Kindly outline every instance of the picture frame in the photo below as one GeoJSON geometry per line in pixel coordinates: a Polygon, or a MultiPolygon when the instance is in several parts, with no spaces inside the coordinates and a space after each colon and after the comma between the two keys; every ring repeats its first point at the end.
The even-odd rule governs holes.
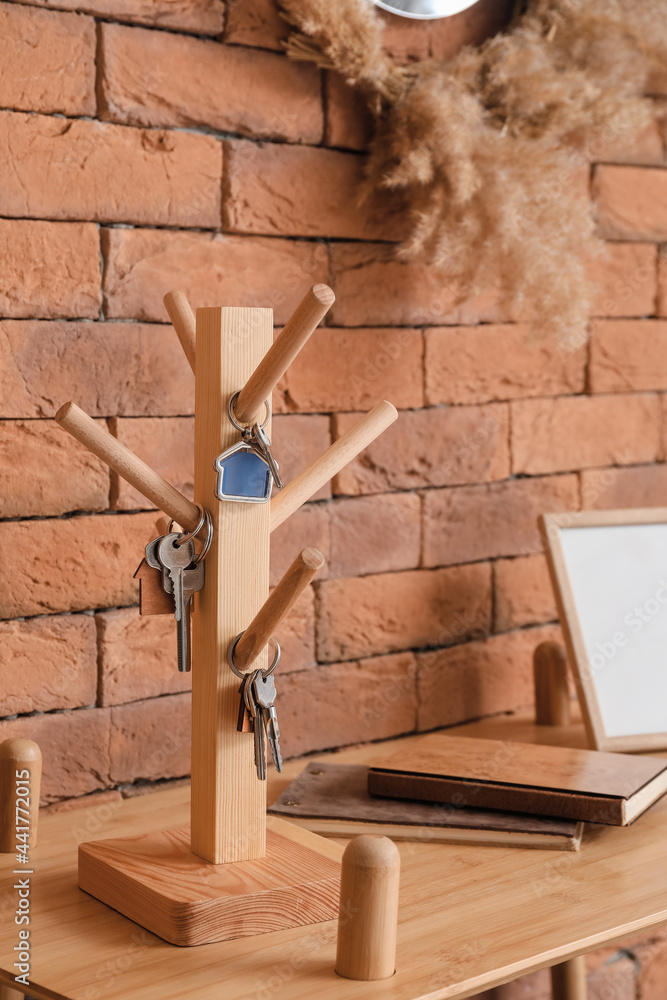
{"type": "Polygon", "coordinates": [[[569,660],[572,668],[590,746],[596,750],[632,752],[667,750],[667,507],[624,510],[597,510],[543,514],[538,520],[569,660]]]}

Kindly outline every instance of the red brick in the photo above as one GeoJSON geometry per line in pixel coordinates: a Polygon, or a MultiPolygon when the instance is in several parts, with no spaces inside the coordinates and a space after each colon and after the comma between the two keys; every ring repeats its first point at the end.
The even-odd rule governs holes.
{"type": "Polygon", "coordinates": [[[225,203],[224,228],[232,232],[272,235],[362,239],[400,239],[405,231],[405,218],[393,209],[388,194],[382,194],[364,199],[363,186],[365,159],[356,154],[318,148],[228,140],[225,144],[225,203]]]}
{"type": "Polygon", "coordinates": [[[317,750],[387,738],[414,730],[416,717],[415,660],[411,652],[353,662],[320,666],[315,670],[290,675],[281,681],[279,693],[279,712],[281,724],[281,745],[286,756],[294,756],[317,750]]]}
{"type": "Polygon", "coordinates": [[[335,71],[328,71],[324,73],[325,98],[325,144],[330,147],[345,148],[356,150],[366,150],[373,132],[373,119],[362,94],[350,85],[335,71]]]}
{"type": "Polygon", "coordinates": [[[176,626],[172,616],[140,616],[137,607],[110,611],[95,616],[98,628],[100,675],[100,704],[107,706],[190,690],[191,685],[191,673],[178,673],[177,665],[176,626]]]}
{"type": "Polygon", "coordinates": [[[99,238],[97,228],[93,223],[71,223],[0,219],[0,257],[3,261],[3,284],[0,293],[0,315],[7,317],[84,318],[97,317],[101,303],[101,281],[99,255],[99,238]]]}
{"type": "Polygon", "coordinates": [[[545,558],[541,553],[518,558],[497,560],[494,565],[494,631],[503,632],[523,626],[538,624],[558,618],[552,586],[545,558]]]}
{"type": "Polygon", "coordinates": [[[338,244],[331,247],[333,285],[337,298],[330,314],[331,322],[341,326],[412,325],[449,323],[474,324],[481,322],[501,322],[511,318],[508,310],[500,307],[497,289],[490,288],[480,295],[459,303],[460,288],[445,277],[435,266],[420,262],[404,262],[397,258],[395,248],[382,244],[338,244]]]}
{"type": "MultiPolygon", "coordinates": [[[[180,29],[197,33],[216,35],[222,31],[224,16],[224,0],[85,0],[86,11],[104,18],[150,25],[163,28],[180,29]]],[[[70,10],[79,10],[82,5],[81,0],[58,0],[58,7],[70,10]]],[[[54,0],[31,0],[31,2],[42,6],[49,6],[54,0]]]]}
{"type": "Polygon", "coordinates": [[[101,515],[31,521],[0,521],[0,542],[5,552],[12,551],[20,553],[20,560],[0,561],[0,617],[7,618],[36,615],[52,612],[134,604],[139,597],[136,582],[132,578],[154,526],[155,514],[101,515]]]}
{"type": "MultiPolygon", "coordinates": [[[[295,414],[274,417],[272,424],[272,446],[275,456],[278,461],[283,482],[287,484],[319,457],[331,445],[330,420],[328,416],[295,414]]],[[[327,482],[311,499],[328,499],[331,495],[331,484],[327,482]]]]}
{"type": "Polygon", "coordinates": [[[224,38],[226,43],[236,44],[282,51],[281,44],[287,37],[290,29],[286,21],[281,17],[275,0],[254,0],[251,4],[243,2],[227,4],[224,38]]]}
{"type": "MultiPolygon", "coordinates": [[[[110,422],[110,428],[114,436],[186,496],[192,500],[194,488],[194,417],[175,417],[170,418],[121,419],[113,418],[110,422]]],[[[153,505],[137,490],[116,474],[112,472],[112,508],[117,510],[154,509],[153,505]]]]}
{"type": "Polygon", "coordinates": [[[593,182],[593,194],[597,202],[597,213],[600,233],[606,238],[614,239],[667,240],[667,170],[626,166],[598,166],[595,171],[593,182]]]}
{"type": "Polygon", "coordinates": [[[41,617],[26,621],[6,621],[0,623],[0,643],[4,652],[0,663],[0,715],[4,716],[92,705],[96,701],[97,685],[96,633],[92,618],[86,615],[41,617]]]}
{"type": "MultiPolygon", "coordinates": [[[[95,24],[93,18],[82,15],[48,11],[13,3],[0,3],[0,107],[72,115],[94,115],[96,110],[95,89],[95,24]]],[[[10,179],[4,171],[3,183],[10,179]]]]}
{"type": "Polygon", "coordinates": [[[0,742],[10,738],[28,738],[36,741],[42,751],[43,765],[41,784],[41,801],[46,804],[81,795],[105,788],[109,785],[109,746],[110,726],[109,709],[79,709],[79,710],[31,716],[0,722],[0,742]]]}
{"type": "Polygon", "coordinates": [[[589,275],[595,289],[592,311],[594,315],[609,317],[646,316],[654,314],[657,291],[657,248],[654,244],[631,243],[606,243],[604,256],[594,259],[589,269],[589,275]]]}
{"type": "Polygon", "coordinates": [[[331,552],[329,570],[329,577],[347,577],[390,572],[419,567],[421,540],[421,503],[418,495],[410,493],[338,500],[330,507],[330,526],[331,552]]]}
{"type": "Polygon", "coordinates": [[[615,132],[609,128],[605,135],[592,137],[586,141],[584,148],[585,155],[592,161],[601,161],[607,163],[654,165],[662,163],[663,157],[663,144],[660,126],[658,120],[654,120],[639,134],[634,123],[629,123],[626,129],[621,128],[615,132]]]}
{"type": "Polygon", "coordinates": [[[152,780],[188,775],[190,771],[191,699],[187,692],[114,707],[110,709],[111,727],[109,751],[111,780],[115,783],[127,783],[139,780],[152,780]]]}
{"type": "Polygon", "coordinates": [[[103,54],[102,103],[101,117],[118,122],[148,126],[207,127],[257,137],[318,144],[324,134],[318,70],[314,67],[294,62],[279,54],[226,45],[175,34],[104,24],[101,28],[103,54]]]}
{"type": "Polygon", "coordinates": [[[662,67],[656,67],[651,70],[647,83],[646,90],[647,94],[659,96],[663,96],[667,95],[667,71],[662,67]]]}
{"type": "Polygon", "coordinates": [[[667,316],[667,252],[663,246],[659,259],[658,297],[658,304],[657,313],[661,316],[667,316]]]}
{"type": "Polygon", "coordinates": [[[632,949],[639,964],[639,989],[638,996],[643,1000],[661,1000],[664,995],[664,985],[667,978],[667,941],[664,930],[652,932],[651,939],[644,944],[632,949]]]}
{"type": "Polygon", "coordinates": [[[442,645],[459,637],[484,634],[489,630],[491,611],[491,591],[490,568],[487,564],[432,571],[420,570],[327,581],[319,585],[317,632],[318,660],[325,661],[348,659],[429,645],[442,645]]]}
{"type": "Polygon", "coordinates": [[[426,60],[430,53],[430,43],[431,25],[429,21],[412,20],[400,17],[383,10],[377,10],[377,16],[384,24],[382,39],[384,51],[391,57],[393,61],[403,65],[416,61],[426,60]]]}
{"type": "MultiPolygon", "coordinates": [[[[587,983],[589,1000],[635,1000],[638,981],[636,968],[633,959],[628,956],[622,956],[611,963],[603,965],[589,975],[587,983]]],[[[650,1000],[650,992],[642,991],[639,995],[645,1000],[650,1000]]],[[[661,985],[661,993],[664,986],[664,979],[661,985]]]]}
{"type": "Polygon", "coordinates": [[[186,294],[193,308],[200,306],[225,305],[272,307],[276,324],[285,323],[310,285],[327,280],[328,270],[327,250],[323,244],[302,241],[192,233],[153,229],[111,229],[103,232],[103,247],[106,259],[105,294],[110,317],[146,319],[164,321],[165,312],[162,300],[165,292],[180,287],[186,294]]]}
{"type": "Polygon", "coordinates": [[[667,464],[587,470],[581,472],[582,509],[622,509],[664,506],[667,493],[667,464]]]}
{"type": "MultiPolygon", "coordinates": [[[[401,411],[397,420],[334,479],[334,492],[353,494],[379,492],[394,489],[449,485],[502,479],[509,475],[510,465],[508,445],[509,431],[507,407],[501,403],[484,407],[456,407],[401,411]]],[[[336,436],[340,436],[358,421],[361,415],[345,413],[335,417],[336,436]]]]}
{"type": "Polygon", "coordinates": [[[40,115],[0,112],[0,167],[4,180],[0,193],[0,213],[5,216],[136,223],[187,227],[214,228],[219,226],[221,201],[222,144],[212,137],[173,131],[135,129],[85,120],[76,121],[40,115]]]}
{"type": "MultiPolygon", "coordinates": [[[[310,504],[299,510],[271,534],[270,565],[270,586],[276,585],[299,552],[305,547],[312,546],[319,550],[328,561],[330,550],[329,520],[328,505],[310,504]]],[[[318,579],[324,578],[328,572],[327,563],[318,574],[318,579]]]]}
{"type": "Polygon", "coordinates": [[[513,5],[511,0],[481,0],[470,8],[455,15],[431,21],[431,54],[435,59],[449,60],[466,45],[478,46],[485,40],[501,31],[510,21],[513,5]]]}
{"type": "Polygon", "coordinates": [[[76,510],[108,510],[110,477],[108,468],[69,435],[51,421],[13,421],[1,420],[0,425],[0,516],[8,518],[57,515],[76,510]]]}
{"type": "Polygon", "coordinates": [[[535,474],[617,464],[635,464],[654,461],[661,455],[660,398],[653,394],[632,395],[559,397],[551,399],[526,400],[512,403],[512,456],[513,472],[521,474],[535,474]]]}
{"type": "Polygon", "coordinates": [[[535,647],[543,641],[560,639],[560,631],[555,625],[542,628],[511,632],[482,641],[476,641],[418,655],[418,729],[422,731],[455,724],[493,714],[532,705],[534,697],[532,669],[532,655],[535,647]]]}
{"type": "Polygon", "coordinates": [[[667,321],[655,320],[598,320],[592,324],[590,370],[591,391],[596,392],[620,392],[667,389],[667,321]]]}
{"type": "Polygon", "coordinates": [[[316,665],[315,652],[315,601],[313,588],[308,586],[288,616],[276,631],[276,636],[280,644],[282,652],[279,670],[280,676],[312,668],[316,665]]]}
{"type": "Polygon", "coordinates": [[[412,408],[423,406],[422,337],[421,331],[376,328],[356,330],[319,328],[312,336],[279,384],[274,398],[281,411],[307,411],[324,412],[340,410],[369,409],[382,399],[388,399],[398,408],[412,408]]]}
{"type": "Polygon", "coordinates": [[[527,327],[519,325],[498,326],[485,325],[476,328],[458,327],[427,330],[425,336],[426,400],[428,404],[449,403],[475,403],[501,399],[510,399],[584,391],[586,357],[584,349],[573,351],[565,349],[553,338],[539,337],[527,327]]]}
{"type": "Polygon", "coordinates": [[[423,564],[430,567],[499,557],[529,554],[542,549],[537,526],[538,516],[543,513],[578,509],[578,485],[576,475],[517,480],[429,491],[424,494],[423,564]]]}
{"type": "Polygon", "coordinates": [[[2,416],[17,418],[52,417],[63,402],[73,399],[92,416],[120,414],[136,416],[194,413],[194,380],[175,333],[170,327],[131,323],[74,323],[6,320],[0,323],[0,348],[5,362],[0,369],[0,407],[2,416]]]}

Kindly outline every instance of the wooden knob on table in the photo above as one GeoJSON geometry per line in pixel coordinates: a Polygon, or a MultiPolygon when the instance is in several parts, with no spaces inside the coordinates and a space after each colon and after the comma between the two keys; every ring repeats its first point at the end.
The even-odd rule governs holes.
{"type": "Polygon", "coordinates": [[[533,656],[535,694],[536,724],[541,725],[566,726],[570,724],[570,705],[566,651],[560,643],[549,641],[536,646],[533,656]]]}
{"type": "Polygon", "coordinates": [[[387,837],[364,835],[351,840],[343,854],[336,962],[335,970],[340,976],[355,980],[379,980],[391,977],[395,971],[396,944],[400,871],[400,856],[396,845],[387,837]]]}
{"type": "Polygon", "coordinates": [[[0,853],[11,853],[16,851],[17,843],[22,844],[22,840],[17,840],[17,832],[25,831],[29,833],[28,845],[31,849],[36,845],[42,761],[42,756],[39,746],[31,740],[22,738],[12,738],[0,743],[0,853]]]}

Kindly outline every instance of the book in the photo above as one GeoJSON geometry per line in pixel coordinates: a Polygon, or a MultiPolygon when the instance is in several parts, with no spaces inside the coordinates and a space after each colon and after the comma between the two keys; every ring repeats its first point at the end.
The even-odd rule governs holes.
{"type": "Polygon", "coordinates": [[[368,766],[319,763],[311,762],[268,810],[270,814],[279,815],[324,836],[347,837],[365,833],[388,836],[393,839],[426,843],[448,842],[458,844],[479,844],[572,851],[579,850],[584,824],[565,820],[551,819],[426,803],[372,798],[368,792],[368,766]]]}
{"type": "Polygon", "coordinates": [[[510,811],[618,826],[629,825],[667,791],[667,760],[657,758],[570,748],[449,736],[442,733],[434,733],[424,737],[417,748],[412,748],[370,766],[367,786],[371,795],[510,811]]]}

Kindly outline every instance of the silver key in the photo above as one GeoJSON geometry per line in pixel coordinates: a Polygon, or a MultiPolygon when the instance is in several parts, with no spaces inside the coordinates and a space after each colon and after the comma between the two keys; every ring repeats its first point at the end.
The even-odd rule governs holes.
{"type": "Polygon", "coordinates": [[[192,563],[194,556],[194,546],[192,542],[179,545],[174,544],[182,536],[172,533],[161,539],[157,547],[157,556],[172,583],[175,605],[175,617],[177,625],[178,668],[180,672],[190,671],[191,659],[189,639],[191,590],[186,596],[184,572],[192,563]]]}
{"type": "Polygon", "coordinates": [[[262,721],[271,750],[275,768],[278,772],[282,772],[282,758],[279,743],[280,733],[275,705],[276,695],[276,690],[274,678],[272,674],[266,677],[259,671],[253,680],[252,685],[255,700],[261,711],[262,721]]]}
{"type": "Polygon", "coordinates": [[[256,423],[252,426],[248,440],[253,448],[266,462],[270,470],[277,489],[282,490],[284,485],[280,476],[278,463],[273,456],[271,449],[271,443],[266,433],[259,423],[256,423]]]}
{"type": "Polygon", "coordinates": [[[148,543],[145,548],[145,556],[147,564],[153,568],[158,569],[162,571],[163,568],[157,556],[157,547],[163,536],[159,536],[148,543]]]}
{"type": "Polygon", "coordinates": [[[254,687],[254,678],[245,684],[244,694],[247,706],[253,720],[254,738],[254,758],[257,776],[261,780],[266,780],[266,761],[265,732],[262,709],[256,702],[254,687]]]}

